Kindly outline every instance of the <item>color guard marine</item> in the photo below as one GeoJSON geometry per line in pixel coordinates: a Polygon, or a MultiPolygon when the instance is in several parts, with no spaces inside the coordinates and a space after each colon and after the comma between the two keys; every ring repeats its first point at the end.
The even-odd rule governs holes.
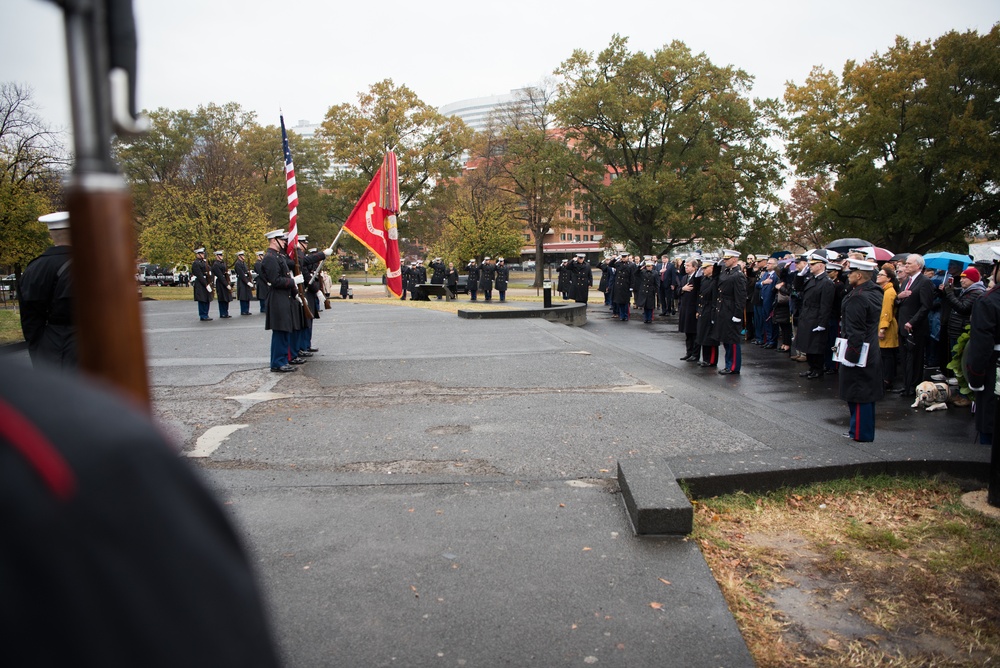
{"type": "Polygon", "coordinates": [[[19,293],[22,331],[28,347],[29,355],[34,366],[45,363],[64,368],[75,367],[77,362],[76,335],[73,313],[71,272],[71,251],[69,233],[69,213],[57,212],[37,219],[47,225],[54,245],[28,264],[20,279],[19,293]]]}
{"type": "Polygon", "coordinates": [[[219,317],[223,319],[230,318],[229,311],[229,304],[232,300],[232,293],[229,276],[228,269],[224,260],[224,250],[218,250],[214,252],[216,257],[211,266],[211,273],[214,278],[219,310],[219,317]]]}
{"type": "Polygon", "coordinates": [[[205,247],[193,249],[196,257],[192,264],[191,271],[194,299],[198,305],[199,317],[201,321],[209,321],[213,319],[209,315],[209,307],[212,298],[213,282],[205,256],[205,247]]]}

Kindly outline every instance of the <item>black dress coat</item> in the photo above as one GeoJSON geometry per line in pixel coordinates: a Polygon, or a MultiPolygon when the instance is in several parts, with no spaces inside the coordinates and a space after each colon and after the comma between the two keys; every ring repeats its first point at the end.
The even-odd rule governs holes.
{"type": "Polygon", "coordinates": [[[302,328],[302,309],[296,299],[297,293],[296,286],[287,265],[285,256],[279,254],[273,249],[268,249],[265,253],[262,263],[262,272],[270,288],[266,304],[265,330],[293,332],[302,328]]]}
{"type": "Polygon", "coordinates": [[[712,277],[702,275],[698,293],[697,312],[696,343],[703,346],[716,346],[720,343],[714,336],[713,320],[715,316],[717,281],[714,273],[712,277]]]}
{"type": "Polygon", "coordinates": [[[808,276],[800,290],[800,301],[798,317],[798,327],[794,343],[795,348],[804,354],[824,354],[829,348],[827,330],[833,308],[835,289],[833,281],[823,272],[818,276],[808,276]],[[818,327],[824,327],[823,331],[812,331],[818,327]]]}
{"type": "Polygon", "coordinates": [[[561,294],[565,294],[569,293],[572,282],[571,276],[573,271],[568,263],[566,264],[561,264],[555,269],[558,275],[557,284],[557,291],[561,294]]]}
{"type": "Polygon", "coordinates": [[[509,268],[504,264],[499,264],[495,266],[495,289],[499,291],[505,291],[508,289],[509,275],[509,268]]]}
{"type": "Polygon", "coordinates": [[[71,260],[71,246],[52,246],[28,264],[21,277],[19,288],[22,330],[33,364],[42,361],[58,366],[67,367],[75,366],[77,361],[76,340],[72,301],[71,260]]]}
{"type": "Polygon", "coordinates": [[[251,279],[250,273],[245,261],[238,259],[234,265],[234,271],[236,275],[237,299],[241,301],[249,300],[253,299],[253,282],[251,279]]]}
{"type": "Polygon", "coordinates": [[[442,262],[433,262],[429,265],[432,271],[431,280],[430,279],[431,284],[443,284],[447,270],[447,266],[442,262]]]}
{"type": "Polygon", "coordinates": [[[602,293],[606,293],[612,273],[611,268],[612,264],[608,261],[602,261],[598,266],[602,273],[599,282],[598,291],[602,293]]]}
{"type": "Polygon", "coordinates": [[[496,275],[496,265],[490,263],[486,263],[480,267],[479,287],[480,291],[488,291],[493,289],[494,282],[496,275]]]}
{"type": "Polygon", "coordinates": [[[644,266],[638,269],[635,274],[633,288],[635,301],[637,308],[653,310],[656,306],[659,284],[658,275],[653,268],[644,266]]]}
{"type": "Polygon", "coordinates": [[[209,288],[212,284],[212,278],[207,263],[205,259],[197,259],[193,262],[191,272],[194,280],[192,282],[193,286],[194,300],[198,302],[210,302],[212,298],[212,294],[209,288]]]}
{"type": "Polygon", "coordinates": [[[266,300],[269,291],[269,287],[263,276],[261,266],[263,260],[259,259],[254,262],[254,270],[257,275],[255,279],[258,300],[266,300]]]}
{"type": "Polygon", "coordinates": [[[467,285],[470,291],[477,291],[481,274],[480,266],[471,264],[467,268],[467,285]]]}
{"type": "Polygon", "coordinates": [[[720,264],[716,269],[718,276],[716,290],[716,303],[712,338],[724,345],[730,345],[740,342],[743,338],[742,334],[744,309],[747,301],[747,275],[737,266],[725,268],[720,264]]]}
{"type": "Polygon", "coordinates": [[[211,273],[215,280],[216,297],[219,303],[230,303],[233,300],[228,269],[223,260],[215,259],[211,266],[211,273]]]}
{"type": "Polygon", "coordinates": [[[570,296],[575,302],[582,303],[588,302],[590,288],[593,284],[593,275],[589,262],[574,262],[570,264],[572,271],[572,283],[570,291],[570,296]]]}
{"type": "Polygon", "coordinates": [[[996,397],[994,390],[996,380],[998,352],[995,347],[1000,346],[1000,289],[994,287],[988,291],[974,303],[970,320],[970,337],[963,354],[963,364],[964,372],[970,388],[983,388],[976,392],[976,409],[975,422],[977,429],[980,433],[992,434],[996,407],[996,397]]]}
{"type": "Polygon", "coordinates": [[[684,274],[679,277],[676,294],[678,295],[678,331],[687,334],[697,333],[697,305],[702,277],[689,274],[684,274]],[[692,290],[684,292],[683,288],[688,284],[692,285],[692,290]]]}
{"type": "Polygon", "coordinates": [[[612,302],[618,304],[628,304],[631,300],[631,293],[633,286],[635,273],[637,269],[636,265],[630,262],[619,261],[615,264],[614,283],[612,291],[612,302]]]}
{"type": "Polygon", "coordinates": [[[845,294],[841,307],[841,336],[848,340],[844,360],[854,363],[858,362],[864,343],[869,344],[866,367],[842,365],[839,370],[839,395],[842,400],[858,403],[871,403],[882,399],[884,394],[882,363],[879,347],[878,331],[883,297],[882,289],[868,280],[845,294]]]}

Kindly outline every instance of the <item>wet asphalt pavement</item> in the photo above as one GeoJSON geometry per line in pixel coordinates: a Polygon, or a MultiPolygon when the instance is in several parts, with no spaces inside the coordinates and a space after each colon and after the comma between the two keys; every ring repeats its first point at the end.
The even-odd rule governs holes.
{"type": "Polygon", "coordinates": [[[270,373],[266,361],[270,337],[261,314],[200,323],[192,302],[143,302],[156,417],[179,446],[205,475],[239,525],[264,585],[280,647],[289,666],[748,666],[753,661],[695,544],[684,539],[635,537],[614,477],[618,461],[667,462],[677,476],[728,481],[750,472],[777,471],[779,480],[826,466],[877,461],[957,461],[981,468],[989,449],[977,445],[969,409],[924,414],[896,395],[877,404],[876,443],[859,445],[841,437],[848,423],[847,407],[836,396],[836,375],[810,382],[797,376],[803,366],[774,351],[744,346],[743,375],[726,377],[679,360],[684,346],[674,319],[620,323],[602,306],[591,303],[586,326],[577,328],[540,320],[462,320],[448,313],[402,305],[337,301],[315,324],[313,345],[321,350],[294,374],[270,373]]]}

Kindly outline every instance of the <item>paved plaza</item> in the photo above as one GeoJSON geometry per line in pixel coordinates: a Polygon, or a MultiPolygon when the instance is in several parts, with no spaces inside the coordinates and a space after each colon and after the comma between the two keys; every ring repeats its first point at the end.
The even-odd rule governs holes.
{"type": "Polygon", "coordinates": [[[143,302],[147,349],[157,420],[218,492],[240,528],[264,586],[281,649],[289,666],[749,666],[753,662],[697,546],[681,537],[635,537],[615,479],[618,462],[666,467],[707,491],[745,479],[750,486],[808,478],[810,472],[894,464],[915,471],[948,468],[983,471],[990,449],[976,445],[968,409],[929,414],[912,410],[897,396],[878,403],[876,443],[859,445],[841,437],[848,420],[847,406],[836,397],[836,376],[809,382],[797,376],[802,366],[773,351],[745,346],[743,375],[726,377],[682,361],[684,342],[674,319],[623,323],[592,302],[585,327],[572,327],[540,320],[464,320],[451,313],[399,303],[372,304],[336,300],[316,323],[313,342],[320,351],[294,374],[269,373],[263,314],[199,323],[193,302],[143,302]]]}

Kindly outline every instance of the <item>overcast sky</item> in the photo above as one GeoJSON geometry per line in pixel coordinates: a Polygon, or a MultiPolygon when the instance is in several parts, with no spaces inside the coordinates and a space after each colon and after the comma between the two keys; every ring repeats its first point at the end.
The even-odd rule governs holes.
{"type": "MultiPolygon", "coordinates": [[[[786,81],[802,82],[812,67],[819,64],[839,73],[847,59],[862,60],[889,47],[898,33],[912,40],[932,39],[949,30],[988,32],[1000,18],[998,0],[846,0],[820,3],[807,0],[712,0],[677,2],[670,0],[510,0],[485,3],[449,0],[354,2],[334,0],[134,0],[139,44],[138,105],[147,108],[195,109],[199,104],[235,102],[257,113],[261,124],[276,124],[280,106],[290,126],[301,119],[319,123],[331,105],[356,101],[357,93],[385,77],[408,86],[425,102],[438,106],[464,99],[499,94],[543,80],[578,47],[595,53],[606,46],[615,32],[628,37],[630,49],[649,52],[677,38],[718,64],[734,64],[756,77],[755,95],[780,98],[786,81]]],[[[43,117],[56,127],[69,125],[64,35],[60,10],[46,0],[0,0],[0,80],[30,84],[43,117]]]]}

